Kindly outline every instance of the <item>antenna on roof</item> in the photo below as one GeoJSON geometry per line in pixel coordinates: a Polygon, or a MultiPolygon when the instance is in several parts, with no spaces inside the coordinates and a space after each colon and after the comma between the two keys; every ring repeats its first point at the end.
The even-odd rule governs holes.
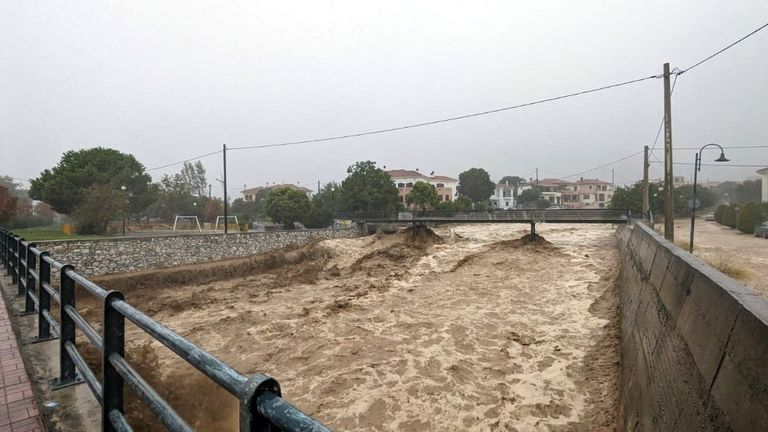
{"type": "Polygon", "coordinates": [[[430,174],[430,176],[433,176],[435,173],[433,170],[430,174]]]}
{"type": "Polygon", "coordinates": [[[416,168],[417,173],[419,170],[419,168],[416,168]]]}

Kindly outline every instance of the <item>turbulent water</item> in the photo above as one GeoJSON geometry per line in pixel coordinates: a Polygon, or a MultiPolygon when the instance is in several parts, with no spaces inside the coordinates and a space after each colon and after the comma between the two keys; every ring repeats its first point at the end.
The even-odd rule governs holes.
{"type": "MultiPolygon", "coordinates": [[[[292,251],[272,253],[262,258],[210,265],[209,281],[221,265],[221,280],[198,285],[163,284],[158,281],[179,279],[145,272],[126,288],[128,300],[245,373],[264,372],[280,380],[285,397],[335,430],[408,431],[449,430],[614,430],[617,372],[616,284],[618,261],[612,227],[591,225],[541,225],[539,232],[546,240],[533,244],[517,241],[526,231],[515,225],[467,225],[436,228],[434,236],[403,234],[318,242],[292,251]],[[245,275],[234,267],[250,265],[245,275]],[[151,286],[141,282],[142,278],[155,280],[151,286]]],[[[131,330],[128,354],[194,426],[203,430],[237,430],[237,403],[156,343],[142,343],[138,332],[131,330]]],[[[145,412],[133,418],[148,430],[153,428],[145,412]]]]}

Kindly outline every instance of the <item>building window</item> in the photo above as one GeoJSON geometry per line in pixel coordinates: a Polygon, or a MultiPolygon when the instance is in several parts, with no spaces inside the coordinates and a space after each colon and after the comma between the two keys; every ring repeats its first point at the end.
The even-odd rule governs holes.
{"type": "Polygon", "coordinates": [[[438,195],[438,199],[441,203],[443,200],[443,195],[438,195]]]}
{"type": "Polygon", "coordinates": [[[450,201],[450,195],[446,194],[445,197],[445,201],[450,201]]]}
{"type": "Polygon", "coordinates": [[[592,189],[592,185],[589,185],[589,189],[591,190],[592,189]]]}
{"type": "Polygon", "coordinates": [[[605,194],[602,194],[602,193],[598,195],[598,201],[605,201],[605,194]]]}
{"type": "Polygon", "coordinates": [[[409,182],[408,184],[407,182],[405,186],[409,188],[413,187],[413,183],[409,182]]]}
{"type": "Polygon", "coordinates": [[[405,203],[405,196],[399,196],[401,203],[405,203]]]}
{"type": "Polygon", "coordinates": [[[437,183],[436,186],[438,188],[443,188],[445,187],[443,183],[437,183]]]}
{"type": "Polygon", "coordinates": [[[582,198],[585,200],[589,200],[590,199],[590,195],[588,194],[583,194],[582,198]]]}
{"type": "Polygon", "coordinates": [[[605,208],[605,204],[603,203],[599,203],[599,207],[601,208],[605,208]]]}
{"type": "Polygon", "coordinates": [[[405,186],[405,184],[403,183],[398,183],[397,187],[400,188],[404,188],[405,186]]]}
{"type": "Polygon", "coordinates": [[[245,200],[248,201],[252,201],[253,199],[253,195],[248,194],[245,196],[245,200]]]}
{"type": "Polygon", "coordinates": [[[511,197],[511,191],[509,190],[503,190],[503,197],[511,197]]]}

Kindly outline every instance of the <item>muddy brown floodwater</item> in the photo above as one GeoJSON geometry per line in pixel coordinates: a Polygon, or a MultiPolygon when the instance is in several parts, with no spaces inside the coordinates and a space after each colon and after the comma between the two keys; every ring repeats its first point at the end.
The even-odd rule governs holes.
{"type": "MultiPolygon", "coordinates": [[[[452,430],[583,431],[615,430],[618,364],[617,280],[619,267],[613,227],[594,225],[541,225],[539,231],[544,238],[531,245],[519,240],[526,232],[518,225],[459,225],[437,227],[433,234],[415,236],[411,233],[324,241],[241,260],[101,278],[100,282],[108,288],[123,290],[128,301],[244,373],[262,372],[277,378],[287,399],[335,430],[404,431],[452,430]]],[[[128,328],[128,358],[192,425],[199,430],[237,430],[237,401],[182,362],[178,357],[134,328],[128,328]]],[[[138,430],[159,430],[150,415],[129,402],[130,419],[138,430]]],[[[94,319],[100,311],[96,304],[80,303],[80,308],[94,319]]]]}

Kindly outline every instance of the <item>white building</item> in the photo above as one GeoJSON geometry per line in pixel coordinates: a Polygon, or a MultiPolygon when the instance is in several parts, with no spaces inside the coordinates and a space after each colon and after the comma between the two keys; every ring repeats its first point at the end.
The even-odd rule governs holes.
{"type": "Polygon", "coordinates": [[[768,202],[768,167],[756,171],[761,175],[762,179],[762,183],[761,198],[762,202],[768,202]]]}
{"type": "MultiPolygon", "coordinates": [[[[497,183],[494,193],[490,198],[492,208],[497,209],[514,209],[517,205],[514,192],[514,187],[508,184],[502,183],[497,183]]],[[[518,186],[517,191],[518,196],[525,190],[530,189],[529,184],[526,184],[518,186]]]]}
{"type": "Polygon", "coordinates": [[[387,171],[393,180],[399,192],[399,198],[402,204],[405,205],[405,197],[411,190],[414,184],[419,181],[425,182],[431,184],[436,188],[440,202],[447,201],[453,201],[457,192],[458,180],[447,176],[434,175],[434,172],[428,176],[413,170],[405,170],[400,169],[396,170],[391,170],[387,171]]]}

